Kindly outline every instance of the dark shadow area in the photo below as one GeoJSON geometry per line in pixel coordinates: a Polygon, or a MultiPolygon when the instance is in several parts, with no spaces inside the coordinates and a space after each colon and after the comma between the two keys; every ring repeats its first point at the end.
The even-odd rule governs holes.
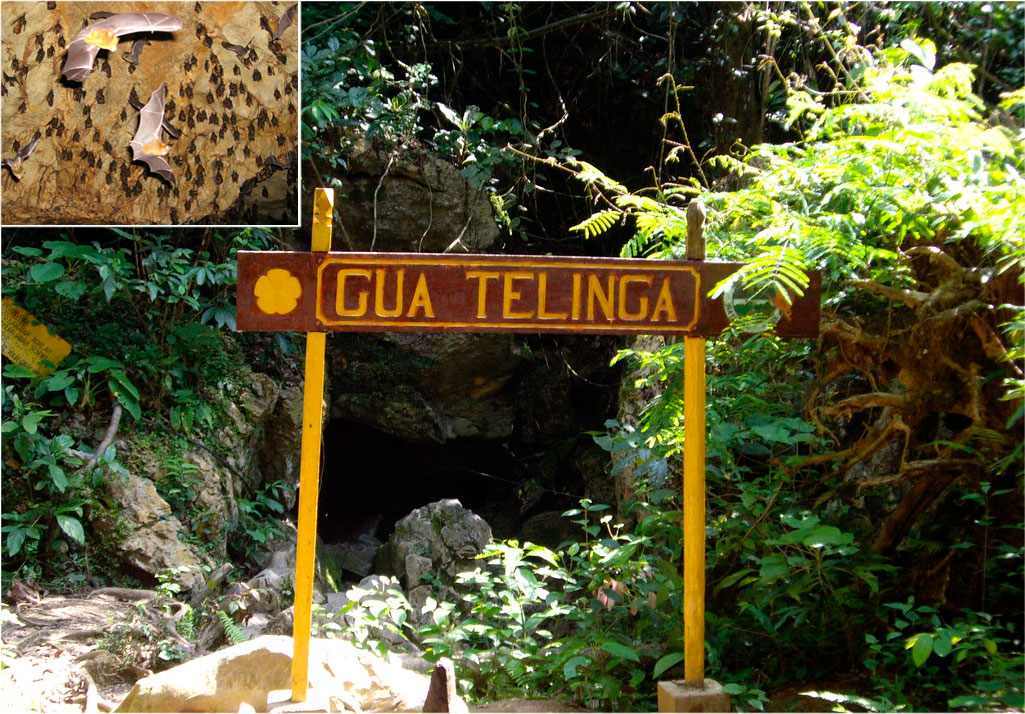
{"type": "Polygon", "coordinates": [[[520,521],[519,477],[523,467],[500,441],[463,440],[445,443],[412,443],[361,424],[342,420],[332,420],[326,424],[324,438],[324,467],[319,501],[318,532],[325,543],[353,541],[363,534],[373,535],[383,541],[391,534],[395,523],[416,508],[441,499],[454,498],[489,521],[498,537],[510,537],[520,521]]]}

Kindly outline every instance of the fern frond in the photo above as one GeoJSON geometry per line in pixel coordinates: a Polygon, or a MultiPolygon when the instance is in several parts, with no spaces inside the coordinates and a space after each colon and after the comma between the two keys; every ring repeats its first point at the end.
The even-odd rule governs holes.
{"type": "Polygon", "coordinates": [[[607,209],[592,215],[580,223],[573,226],[569,229],[572,232],[583,232],[586,239],[594,238],[608,231],[618,221],[622,214],[621,212],[615,209],[607,209]]]}
{"type": "Polygon", "coordinates": [[[722,169],[729,173],[739,177],[758,175],[760,172],[754,167],[727,154],[723,154],[712,157],[708,159],[708,164],[713,167],[722,169]]]}
{"type": "Polygon", "coordinates": [[[624,194],[628,192],[625,186],[604,174],[600,169],[589,163],[575,159],[567,160],[567,163],[576,170],[575,177],[582,182],[588,185],[596,185],[615,194],[624,194]]]}
{"type": "Polygon", "coordinates": [[[227,639],[233,644],[239,644],[248,640],[248,636],[242,628],[226,613],[222,610],[218,610],[216,614],[221,624],[227,639]]]}

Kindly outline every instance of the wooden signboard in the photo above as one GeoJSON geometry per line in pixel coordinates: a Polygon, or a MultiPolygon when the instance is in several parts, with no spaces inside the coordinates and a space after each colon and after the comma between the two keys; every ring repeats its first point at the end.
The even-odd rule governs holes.
{"type": "MultiPolygon", "coordinates": [[[[709,299],[709,290],[743,265],[739,263],[692,261],[675,262],[608,258],[372,253],[242,252],[238,253],[237,323],[240,330],[321,332],[328,331],[579,333],[715,336],[730,323],[724,299],[709,299]]],[[[774,309],[776,334],[787,337],[816,337],[819,323],[819,287],[816,275],[808,289],[791,304],[774,309]]]]}
{"type": "Polygon", "coordinates": [[[39,322],[31,313],[17,305],[9,298],[4,298],[2,302],[2,354],[14,362],[31,370],[41,376],[49,375],[57,365],[67,357],[71,350],[71,344],[51,332],[46,325],[39,322]]]}
{"type": "Polygon", "coordinates": [[[237,324],[240,330],[307,332],[297,540],[291,700],[299,702],[307,699],[309,657],[327,332],[483,332],[683,335],[684,339],[684,476],[683,480],[684,584],[683,622],[686,688],[674,682],[659,682],[659,711],[722,711],[717,708],[695,708],[687,693],[704,688],[705,503],[705,338],[720,334],[732,321],[745,322],[748,331],[773,331],[784,338],[818,336],[820,277],[813,273],[804,294],[791,302],[728,291],[722,299],[707,297],[718,283],[742,267],[740,263],[704,261],[703,208],[693,202],[688,210],[687,260],[672,262],[602,258],[330,252],[334,192],[318,188],[315,193],[311,252],[242,252],[238,253],[237,324]]]}

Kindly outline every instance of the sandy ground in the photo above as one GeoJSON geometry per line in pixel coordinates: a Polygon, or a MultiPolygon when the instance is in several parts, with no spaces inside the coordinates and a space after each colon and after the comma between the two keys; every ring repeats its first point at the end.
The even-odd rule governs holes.
{"type": "Polygon", "coordinates": [[[131,602],[106,595],[83,592],[72,596],[32,597],[13,604],[3,603],[0,612],[0,712],[81,712],[86,710],[90,682],[94,683],[89,709],[102,711],[104,702],[118,702],[146,671],[130,663],[131,647],[114,648],[120,655],[111,654],[112,645],[125,644],[127,638],[111,639],[132,621],[135,607],[131,602]]]}

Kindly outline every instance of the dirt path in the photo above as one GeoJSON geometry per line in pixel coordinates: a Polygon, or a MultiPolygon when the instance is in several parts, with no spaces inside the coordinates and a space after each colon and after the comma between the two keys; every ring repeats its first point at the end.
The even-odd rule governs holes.
{"type": "Polygon", "coordinates": [[[31,592],[14,603],[3,603],[0,607],[0,691],[4,692],[0,711],[37,712],[81,712],[87,709],[103,711],[107,703],[120,701],[137,679],[149,673],[138,664],[148,657],[140,631],[137,606],[132,600],[142,598],[146,591],[103,589],[69,596],[38,596],[31,592]]]}

